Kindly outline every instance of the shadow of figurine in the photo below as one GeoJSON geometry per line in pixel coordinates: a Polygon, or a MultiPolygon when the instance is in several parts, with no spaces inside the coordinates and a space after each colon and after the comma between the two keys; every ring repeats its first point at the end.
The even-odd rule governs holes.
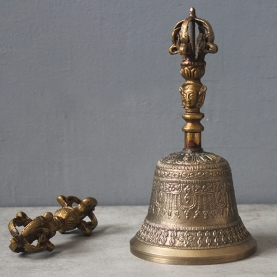
{"type": "Polygon", "coordinates": [[[39,216],[32,220],[24,212],[20,212],[8,223],[8,228],[13,238],[10,239],[10,249],[14,252],[20,253],[26,250],[29,252],[52,251],[54,247],[50,240],[56,233],[58,231],[63,234],[67,231],[73,230],[77,228],[85,235],[90,235],[97,225],[98,223],[97,219],[93,212],[98,201],[94,198],[88,197],[82,200],[74,196],[70,196],[66,197],[61,195],[57,197],[58,203],[63,207],[56,211],[54,215],[50,212],[46,212],[43,216],[39,216]],[[87,215],[91,219],[90,223],[83,220],[87,215]],[[17,229],[17,226],[23,226],[24,228],[20,233],[17,229]],[[77,203],[77,207],[72,207],[73,203],[77,203]],[[37,244],[35,245],[31,244],[37,240],[37,244]]]}

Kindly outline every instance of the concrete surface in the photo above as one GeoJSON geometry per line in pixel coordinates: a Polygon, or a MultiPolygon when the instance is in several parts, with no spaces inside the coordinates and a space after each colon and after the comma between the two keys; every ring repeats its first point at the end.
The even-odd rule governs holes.
{"type": "MultiPolygon", "coordinates": [[[[277,205],[238,205],[239,213],[247,229],[258,242],[258,250],[252,257],[239,261],[225,264],[202,266],[181,266],[157,264],[142,260],[132,255],[129,250],[129,241],[139,229],[146,215],[148,206],[144,206],[96,207],[95,213],[99,221],[99,225],[90,237],[82,236],[78,230],[62,235],[58,233],[50,240],[55,244],[54,252],[44,252],[32,254],[25,253],[19,254],[11,252],[8,247],[10,235],[7,228],[7,224],[21,208],[0,208],[1,215],[0,220],[0,243],[1,247],[0,258],[0,268],[1,276],[26,276],[30,277],[45,276],[92,276],[96,277],[101,276],[141,276],[150,277],[169,276],[173,277],[188,276],[211,276],[215,277],[230,276],[249,276],[253,277],[268,276],[277,276],[276,262],[277,258],[277,235],[276,231],[277,223],[277,205]]],[[[47,211],[54,212],[58,207],[46,207],[28,208],[21,209],[33,218],[47,211]]]]}
{"type": "Polygon", "coordinates": [[[179,73],[181,57],[169,55],[168,48],[171,44],[171,32],[178,21],[187,17],[191,6],[195,6],[197,16],[208,20],[213,27],[219,51],[214,55],[206,55],[207,67],[202,81],[208,88],[204,106],[201,110],[205,113],[203,140],[204,149],[222,156],[228,160],[232,167],[237,203],[276,203],[277,157],[277,96],[276,49],[277,0],[211,0],[207,1],[197,0],[180,1],[176,0],[120,0],[114,1],[92,0],[0,0],[0,206],[45,206],[56,205],[55,198],[60,194],[77,196],[81,198],[92,195],[103,205],[145,205],[149,204],[153,175],[157,161],[167,154],[181,150],[183,146],[183,125],[181,101],[178,89],[184,81],[179,73]]]}

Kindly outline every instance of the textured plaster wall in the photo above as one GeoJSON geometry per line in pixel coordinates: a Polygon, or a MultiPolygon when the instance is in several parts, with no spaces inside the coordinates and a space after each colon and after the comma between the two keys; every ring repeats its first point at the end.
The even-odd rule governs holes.
{"type": "Polygon", "coordinates": [[[255,1],[244,0],[176,1],[162,0],[158,1],[124,0],[113,1],[93,0],[0,0],[0,206],[27,206],[56,205],[55,199],[59,194],[96,197],[101,205],[149,204],[153,175],[157,161],[167,154],[181,150],[183,146],[183,134],[181,129],[184,124],[178,88],[184,81],[179,74],[179,63],[182,57],[169,55],[167,50],[171,43],[171,32],[176,23],[187,16],[191,6],[195,7],[198,16],[207,20],[212,24],[219,51],[216,55],[206,55],[207,67],[202,82],[208,87],[205,104],[202,110],[205,114],[203,140],[204,149],[222,156],[228,160],[232,169],[237,203],[277,203],[277,143],[276,112],[277,100],[277,50],[277,0],[255,1]]]}

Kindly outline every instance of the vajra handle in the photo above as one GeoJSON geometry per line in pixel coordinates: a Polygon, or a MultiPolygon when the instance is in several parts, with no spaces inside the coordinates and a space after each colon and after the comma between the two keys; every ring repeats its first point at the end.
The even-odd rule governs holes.
{"type": "Polygon", "coordinates": [[[218,49],[216,44],[214,44],[214,33],[210,24],[205,20],[196,17],[195,9],[191,8],[189,17],[181,21],[176,24],[172,33],[172,45],[169,49],[169,53],[173,55],[179,53],[182,57],[180,74],[186,81],[179,89],[182,101],[182,105],[186,112],[182,117],[186,120],[186,124],[184,125],[182,130],[185,132],[185,146],[184,151],[191,152],[202,152],[201,141],[201,133],[204,129],[203,125],[200,122],[205,115],[199,111],[204,103],[207,87],[201,83],[200,79],[202,78],[205,72],[206,63],[204,59],[207,53],[216,53],[218,49]],[[195,24],[198,25],[199,32],[196,40],[195,38],[195,24]]]}

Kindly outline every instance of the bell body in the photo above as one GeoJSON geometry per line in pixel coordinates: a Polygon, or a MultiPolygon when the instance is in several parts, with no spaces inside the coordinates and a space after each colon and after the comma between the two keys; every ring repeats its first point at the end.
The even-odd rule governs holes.
{"type": "Polygon", "coordinates": [[[239,216],[235,197],[230,166],[226,160],[219,156],[212,153],[203,152],[197,153],[188,153],[183,151],[168,155],[158,162],[156,167],[151,198],[148,213],[140,229],[131,241],[131,252],[135,255],[146,260],[170,264],[208,264],[228,262],[238,260],[253,254],[256,250],[256,242],[245,227],[239,216]]]}

